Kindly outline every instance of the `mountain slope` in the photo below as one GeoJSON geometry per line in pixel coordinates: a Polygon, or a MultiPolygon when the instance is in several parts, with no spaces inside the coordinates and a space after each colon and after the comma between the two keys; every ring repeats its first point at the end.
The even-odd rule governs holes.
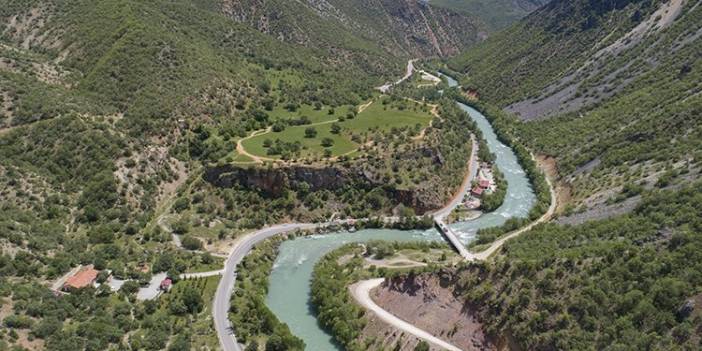
{"type": "Polygon", "coordinates": [[[515,123],[515,128],[524,140],[539,152],[556,157],[561,177],[573,187],[573,206],[585,210],[592,208],[602,209],[636,195],[626,193],[624,186],[667,187],[673,177],[685,183],[699,174],[699,155],[702,126],[700,120],[702,67],[699,58],[702,53],[702,8],[699,1],[672,0],[647,2],[629,1],[608,2],[554,1],[518,24],[452,61],[451,67],[466,73],[465,85],[477,89],[482,99],[497,105],[525,120],[540,120],[528,123],[515,123]]]}
{"type": "Polygon", "coordinates": [[[548,0],[430,0],[431,4],[479,17],[487,25],[490,30],[495,31],[502,29],[517,21],[550,1],[548,0]]]}
{"type": "MultiPolygon", "coordinates": [[[[559,182],[559,200],[566,204],[553,222],[538,226],[507,243],[493,260],[470,265],[466,268],[431,273],[446,281],[451,293],[463,296],[467,305],[475,307],[491,335],[511,339],[522,349],[533,350],[698,350],[702,345],[702,277],[699,265],[702,230],[699,213],[702,203],[702,44],[702,1],[633,1],[557,0],[449,62],[449,66],[466,74],[461,81],[469,97],[480,96],[476,104],[488,112],[500,134],[508,134],[529,145],[545,167],[550,168],[559,182]]],[[[410,274],[401,284],[412,281],[410,274]]]]}
{"type": "Polygon", "coordinates": [[[479,41],[484,35],[481,22],[475,18],[414,0],[393,1],[389,0],[364,0],[354,1],[332,0],[313,0],[294,2],[279,0],[250,0],[236,1],[228,0],[223,2],[223,11],[232,18],[242,23],[246,23],[263,32],[282,40],[317,48],[330,47],[340,55],[346,54],[349,47],[371,47],[380,48],[395,55],[407,57],[444,56],[454,54],[479,41]]]}

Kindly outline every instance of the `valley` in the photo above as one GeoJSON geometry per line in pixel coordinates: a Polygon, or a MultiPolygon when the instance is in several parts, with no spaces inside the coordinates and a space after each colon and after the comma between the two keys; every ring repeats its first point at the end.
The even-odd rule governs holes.
{"type": "Polygon", "coordinates": [[[698,350],[702,345],[702,190],[701,0],[610,1],[566,0],[303,0],[104,0],[0,0],[0,325],[0,351],[127,350],[207,351],[392,350],[698,350]]]}

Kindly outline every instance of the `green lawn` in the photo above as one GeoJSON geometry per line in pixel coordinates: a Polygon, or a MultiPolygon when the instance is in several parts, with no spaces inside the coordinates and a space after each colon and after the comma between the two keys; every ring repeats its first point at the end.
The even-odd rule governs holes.
{"type": "Polygon", "coordinates": [[[328,106],[323,106],[318,110],[310,105],[301,105],[297,110],[292,112],[287,110],[284,106],[278,106],[268,113],[272,120],[291,120],[298,119],[303,116],[307,116],[312,123],[316,123],[335,120],[346,116],[348,112],[355,110],[355,107],[350,105],[346,105],[334,108],[332,114],[329,113],[331,108],[328,106]]]}
{"type": "Polygon", "coordinates": [[[391,108],[388,104],[386,110],[384,105],[380,101],[376,101],[354,119],[345,121],[341,124],[345,130],[350,130],[356,133],[362,132],[377,128],[383,131],[390,131],[393,127],[398,128],[407,126],[412,127],[418,124],[422,128],[426,128],[433,117],[427,112],[423,112],[418,104],[407,101],[405,110],[400,110],[396,108],[391,108]],[[416,112],[411,108],[416,107],[416,112]]]}
{"type": "Polygon", "coordinates": [[[278,159],[280,155],[268,155],[268,148],[264,146],[264,141],[269,140],[273,142],[277,140],[290,143],[299,142],[302,146],[299,157],[321,157],[326,149],[321,145],[323,138],[329,138],[333,140],[333,146],[329,147],[332,156],[337,156],[353,152],[360,144],[351,140],[353,133],[364,137],[372,131],[389,132],[392,128],[413,127],[426,128],[433,117],[427,112],[422,111],[422,107],[415,103],[405,101],[384,105],[382,99],[376,101],[353,119],[347,119],[337,123],[343,128],[340,134],[332,134],[331,129],[333,121],[346,115],[349,110],[348,106],[336,108],[333,115],[328,115],[328,107],[316,112],[311,106],[304,106],[299,108],[299,112],[291,113],[281,109],[274,110],[270,115],[275,119],[290,119],[297,118],[302,115],[308,116],[317,132],[315,138],[305,138],[305,130],[311,125],[289,126],[281,132],[272,132],[259,135],[243,141],[243,146],[250,153],[258,156],[278,159]],[[399,105],[405,105],[404,110],[399,109],[399,105]]]}

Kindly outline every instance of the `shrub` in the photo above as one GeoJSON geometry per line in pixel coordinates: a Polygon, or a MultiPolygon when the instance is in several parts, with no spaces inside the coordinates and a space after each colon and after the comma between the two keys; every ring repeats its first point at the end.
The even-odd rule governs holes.
{"type": "Polygon", "coordinates": [[[183,247],[189,250],[198,250],[202,249],[203,245],[201,241],[198,239],[192,236],[186,236],[182,238],[182,243],[183,247]]]}

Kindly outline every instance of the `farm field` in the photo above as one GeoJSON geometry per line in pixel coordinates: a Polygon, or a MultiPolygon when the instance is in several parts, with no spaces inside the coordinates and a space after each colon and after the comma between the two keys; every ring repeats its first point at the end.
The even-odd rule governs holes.
{"type": "Polygon", "coordinates": [[[275,159],[286,158],[281,154],[271,148],[281,148],[289,151],[288,157],[300,158],[333,157],[351,154],[363,144],[372,139],[373,135],[377,133],[386,133],[396,129],[408,129],[413,130],[417,133],[428,126],[432,118],[427,108],[416,103],[403,100],[392,101],[388,96],[377,99],[369,106],[355,116],[348,112],[356,109],[347,106],[335,108],[333,113],[329,114],[329,108],[324,108],[317,110],[310,106],[301,106],[297,112],[292,113],[281,110],[274,110],[271,114],[274,120],[293,120],[305,115],[310,123],[302,125],[286,126],[284,130],[277,132],[271,131],[248,138],[242,141],[242,145],[248,153],[262,158],[275,159]],[[333,133],[333,124],[341,128],[337,133],[333,133]],[[310,136],[306,130],[314,128],[314,136],[310,136]],[[330,142],[323,146],[324,139],[330,142]]]}

